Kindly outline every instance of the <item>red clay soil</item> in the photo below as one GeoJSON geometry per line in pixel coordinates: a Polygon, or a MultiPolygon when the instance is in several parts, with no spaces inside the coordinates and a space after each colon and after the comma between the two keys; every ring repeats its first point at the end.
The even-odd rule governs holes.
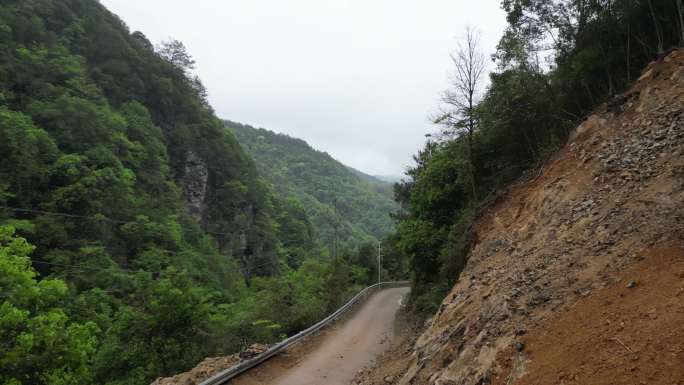
{"type": "Polygon", "coordinates": [[[558,384],[626,385],[631,384],[666,385],[684,385],[684,247],[675,244],[649,250],[642,261],[620,275],[617,282],[581,300],[543,325],[531,331],[522,339],[527,360],[524,373],[517,381],[508,382],[507,378],[514,361],[521,359],[522,354],[509,349],[499,356],[499,362],[504,371],[493,379],[493,384],[537,385],[558,384]]]}

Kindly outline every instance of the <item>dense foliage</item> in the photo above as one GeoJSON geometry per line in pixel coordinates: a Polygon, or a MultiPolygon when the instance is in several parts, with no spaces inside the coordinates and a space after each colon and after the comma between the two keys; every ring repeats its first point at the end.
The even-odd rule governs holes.
{"type": "MultiPolygon", "coordinates": [[[[636,1],[628,0],[589,1],[503,0],[509,24],[494,56],[499,68],[490,75],[490,84],[473,108],[462,108],[425,147],[415,158],[417,164],[408,171],[409,180],[395,186],[395,196],[403,208],[398,215],[397,236],[399,248],[408,255],[414,280],[413,303],[418,310],[433,310],[465,265],[470,243],[472,221],[478,209],[492,199],[498,191],[544,160],[565,141],[570,130],[597,105],[624,90],[644,66],[668,48],[684,42],[684,8],[681,1],[661,0],[636,1]],[[472,131],[458,124],[464,121],[473,122],[472,131]]],[[[616,97],[610,102],[619,104],[620,98],[616,97]]]]}
{"type": "Polygon", "coordinates": [[[3,293],[3,301],[0,307],[0,333],[3,343],[3,348],[0,352],[0,360],[3,370],[0,374],[0,381],[4,384],[39,383],[61,384],[88,383],[91,379],[88,363],[88,357],[95,352],[95,335],[98,330],[94,322],[77,323],[68,315],[62,305],[68,293],[67,285],[63,281],[52,279],[36,280],[36,272],[32,269],[29,257],[34,248],[24,240],[14,236],[14,229],[7,227],[0,227],[0,286],[12,289],[3,293]]]}
{"type": "Polygon", "coordinates": [[[374,241],[385,237],[392,231],[392,222],[387,213],[396,210],[396,205],[392,199],[391,185],[347,167],[332,158],[329,154],[315,150],[302,140],[269,131],[227,121],[226,126],[234,132],[238,140],[253,158],[261,175],[274,185],[281,194],[301,202],[315,229],[317,237],[323,245],[329,245],[333,242],[336,205],[339,218],[338,236],[340,247],[353,247],[363,241],[374,241]]]}
{"type": "MultiPolygon", "coordinates": [[[[0,353],[0,382],[11,384],[145,384],[158,377],[186,370],[205,357],[234,352],[253,342],[271,342],[312,323],[349,296],[355,290],[373,280],[375,265],[366,245],[352,245],[335,261],[330,261],[319,244],[303,202],[280,193],[260,177],[254,163],[208,105],[203,85],[191,72],[194,62],[181,43],[172,40],[156,48],[139,32],[130,33],[124,23],[94,0],[0,0],[0,281],[0,331],[3,343],[0,353]]],[[[390,262],[388,272],[400,271],[401,262],[390,262]]]]}

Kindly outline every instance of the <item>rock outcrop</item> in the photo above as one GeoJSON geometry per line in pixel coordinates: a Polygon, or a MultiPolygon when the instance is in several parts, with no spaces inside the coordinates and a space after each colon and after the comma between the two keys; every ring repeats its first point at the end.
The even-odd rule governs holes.
{"type": "Polygon", "coordinates": [[[181,182],[184,195],[189,212],[194,219],[199,222],[202,220],[205,208],[205,201],[207,193],[207,188],[209,175],[206,163],[191,150],[189,150],[186,158],[183,177],[181,182]]]}

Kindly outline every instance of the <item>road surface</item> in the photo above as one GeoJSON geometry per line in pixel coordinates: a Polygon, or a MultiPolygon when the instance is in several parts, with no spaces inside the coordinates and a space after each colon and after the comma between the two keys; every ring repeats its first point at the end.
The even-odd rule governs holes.
{"type": "Polygon", "coordinates": [[[266,367],[261,370],[258,366],[241,378],[234,379],[230,384],[245,385],[267,384],[272,385],[349,385],[358,371],[366,366],[379,354],[389,347],[393,334],[394,319],[404,297],[408,292],[409,288],[391,288],[375,293],[352,317],[323,336],[317,346],[313,348],[299,361],[291,367],[276,366],[266,367]]]}

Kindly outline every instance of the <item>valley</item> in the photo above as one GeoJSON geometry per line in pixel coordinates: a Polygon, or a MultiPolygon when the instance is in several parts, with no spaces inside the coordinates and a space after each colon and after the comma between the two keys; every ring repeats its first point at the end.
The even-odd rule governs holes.
{"type": "Polygon", "coordinates": [[[229,380],[236,384],[465,385],[684,385],[684,0],[505,0],[500,3],[355,1],[255,3],[247,0],[186,2],[178,0],[0,0],[0,385],[215,385],[229,380]]]}

